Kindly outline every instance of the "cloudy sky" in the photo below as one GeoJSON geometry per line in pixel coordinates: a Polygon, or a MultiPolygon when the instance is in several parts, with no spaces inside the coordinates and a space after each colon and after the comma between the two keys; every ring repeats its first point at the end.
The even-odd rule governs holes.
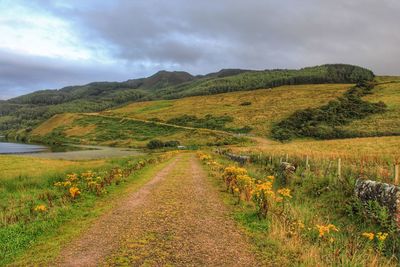
{"type": "Polygon", "coordinates": [[[257,69],[280,68],[296,68],[327,63],[348,63],[368,67],[378,74],[400,74],[400,0],[394,0],[221,0],[205,0],[199,1],[177,0],[0,0],[0,100],[40,89],[50,89],[96,81],[119,81],[150,75],[159,70],[184,70],[194,74],[201,74],[225,68],[244,68],[257,69]]]}

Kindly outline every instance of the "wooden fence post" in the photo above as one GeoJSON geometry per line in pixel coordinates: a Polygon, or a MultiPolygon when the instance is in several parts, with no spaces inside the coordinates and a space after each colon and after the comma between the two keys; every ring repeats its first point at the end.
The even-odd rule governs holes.
{"type": "Polygon", "coordinates": [[[309,168],[309,157],[310,156],[306,155],[306,170],[310,169],[309,168]]]}
{"type": "Polygon", "coordinates": [[[341,158],[339,158],[338,160],[338,164],[337,168],[338,166],[337,173],[339,180],[341,177],[341,158]]]}
{"type": "Polygon", "coordinates": [[[396,164],[394,167],[394,183],[395,185],[399,185],[399,180],[400,179],[399,175],[400,177],[399,172],[399,164],[396,164]]]}
{"type": "Polygon", "coordinates": [[[286,154],[286,162],[290,161],[289,160],[289,156],[290,155],[286,154]]]}

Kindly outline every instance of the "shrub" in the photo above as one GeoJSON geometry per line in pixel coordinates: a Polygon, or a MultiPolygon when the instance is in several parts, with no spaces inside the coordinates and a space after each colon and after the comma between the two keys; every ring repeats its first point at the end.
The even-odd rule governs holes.
{"type": "Polygon", "coordinates": [[[252,102],[246,101],[244,102],[243,102],[239,105],[242,106],[248,106],[252,104],[252,102]]]}
{"type": "Polygon", "coordinates": [[[162,148],[164,147],[164,143],[160,140],[155,139],[155,140],[148,141],[150,142],[147,144],[147,148],[151,149],[155,149],[162,148]]]}
{"type": "Polygon", "coordinates": [[[287,118],[274,125],[271,132],[273,138],[281,141],[285,141],[297,137],[312,137],[322,139],[331,139],[340,138],[355,137],[359,134],[352,132],[352,133],[336,128],[349,123],[357,119],[361,119],[373,114],[386,112],[386,106],[383,102],[375,103],[364,101],[361,97],[369,93],[373,87],[373,83],[361,82],[351,88],[341,97],[336,100],[330,102],[326,105],[316,108],[310,108],[303,110],[297,111],[287,118]]]}
{"type": "Polygon", "coordinates": [[[172,141],[168,141],[164,143],[164,146],[167,147],[176,147],[180,145],[180,142],[179,141],[171,140],[172,141]]]}

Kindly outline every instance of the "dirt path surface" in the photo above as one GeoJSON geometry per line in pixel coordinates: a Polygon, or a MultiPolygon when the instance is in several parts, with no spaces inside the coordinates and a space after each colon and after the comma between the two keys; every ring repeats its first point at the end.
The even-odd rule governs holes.
{"type": "Polygon", "coordinates": [[[256,261],[248,243],[231,218],[216,189],[206,180],[206,176],[194,155],[182,155],[161,171],[147,184],[140,190],[121,202],[111,213],[104,216],[86,233],[82,237],[61,253],[62,259],[58,265],[71,266],[96,266],[100,265],[111,266],[235,266],[257,266],[256,261]]]}

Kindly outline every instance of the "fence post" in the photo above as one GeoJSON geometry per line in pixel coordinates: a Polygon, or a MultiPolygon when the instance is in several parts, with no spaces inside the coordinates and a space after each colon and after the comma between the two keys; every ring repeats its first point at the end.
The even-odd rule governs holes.
{"type": "Polygon", "coordinates": [[[394,183],[395,185],[399,185],[399,178],[400,180],[399,173],[399,164],[396,164],[394,167],[394,183]]]}
{"type": "Polygon", "coordinates": [[[341,177],[341,158],[338,159],[337,173],[339,180],[341,177]]]}
{"type": "Polygon", "coordinates": [[[290,161],[289,160],[289,156],[290,155],[286,154],[286,162],[290,161]]]}
{"type": "Polygon", "coordinates": [[[309,168],[309,157],[310,156],[306,155],[306,170],[310,169],[309,168]]]}

